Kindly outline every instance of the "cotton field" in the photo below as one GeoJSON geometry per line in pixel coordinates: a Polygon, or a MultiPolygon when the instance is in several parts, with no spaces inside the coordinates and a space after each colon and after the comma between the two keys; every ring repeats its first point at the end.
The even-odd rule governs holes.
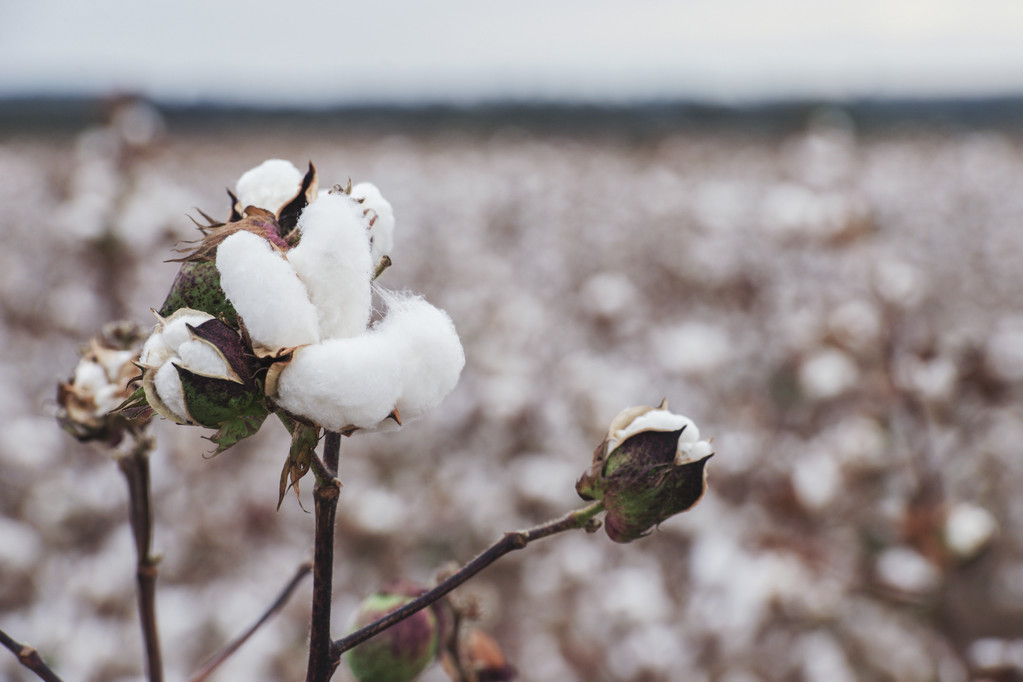
{"type": "MultiPolygon", "coordinates": [[[[352,128],[295,122],[177,127],[150,107],[123,108],[105,124],[73,130],[0,133],[0,345],[0,629],[35,648],[64,679],[93,682],[141,679],[143,669],[124,481],[110,457],[67,436],[54,419],[56,386],[74,371],[79,348],[109,320],[129,319],[151,327],[178,268],[174,248],[200,236],[189,217],[227,218],[237,177],[267,158],[314,163],[322,177],[375,184],[394,208],[393,264],[379,279],[389,289],[415,291],[450,315],[466,353],[460,382],[436,409],[394,433],[356,434],[342,442],[334,594],[334,635],[342,635],[360,599],[395,577],[428,582],[512,530],[535,525],[582,505],[574,487],[619,409],[668,401],[714,443],[707,492],[700,504],[629,545],[579,531],[545,539],[504,558],[457,591],[525,680],[942,682],[1023,679],[1023,196],[1023,142],[995,129],[895,126],[863,132],[847,115],[825,111],[780,134],[734,126],[666,129],[656,134],[550,132],[512,123],[485,129],[352,128]]],[[[185,679],[214,651],[256,619],[312,551],[311,481],[274,510],[289,438],[278,422],[214,459],[204,430],[157,419],[152,460],[156,550],[161,556],[157,605],[168,680],[185,679]]],[[[310,590],[309,583],[211,679],[266,681],[304,679],[310,590]]],[[[0,678],[37,679],[0,650],[0,678]]],[[[438,682],[448,677],[435,665],[420,679],[438,682]]]]}

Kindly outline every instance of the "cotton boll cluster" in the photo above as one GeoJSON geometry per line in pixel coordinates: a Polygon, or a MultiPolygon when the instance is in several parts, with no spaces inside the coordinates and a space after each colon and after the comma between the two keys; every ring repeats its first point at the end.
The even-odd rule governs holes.
{"type": "MultiPolygon", "coordinates": [[[[285,251],[252,232],[239,231],[229,236],[218,246],[216,261],[221,287],[256,345],[271,354],[289,352],[266,390],[277,406],[331,430],[380,429],[419,417],[452,390],[464,364],[464,353],[450,317],[421,298],[379,290],[389,312],[370,329],[374,270],[393,245],[394,211],[375,186],[365,183],[353,187],[350,195],[339,188],[321,194],[304,207],[297,221],[298,244],[285,251]]],[[[299,175],[288,162],[269,161],[245,174],[239,182],[239,194],[272,204],[285,195],[297,195],[299,175]]]]}

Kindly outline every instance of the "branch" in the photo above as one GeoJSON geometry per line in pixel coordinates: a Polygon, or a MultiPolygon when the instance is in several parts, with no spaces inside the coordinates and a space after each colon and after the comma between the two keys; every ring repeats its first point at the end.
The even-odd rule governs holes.
{"type": "Polygon", "coordinates": [[[307,562],[301,565],[294,575],[275,600],[259,619],[244,632],[207,660],[203,667],[189,678],[189,682],[203,682],[223,663],[241,647],[260,627],[283,607],[301,582],[312,570],[312,565],[307,562]]]}
{"type": "Polygon", "coordinates": [[[330,632],[332,587],[332,575],[334,556],[334,527],[336,511],[341,485],[336,476],[339,459],[340,434],[327,432],[324,443],[324,462],[320,463],[316,454],[312,455],[316,486],[314,490],[315,537],[313,571],[313,594],[309,658],[306,682],[328,682],[337,666],[337,662],[332,660],[330,632]]]}
{"type": "Polygon", "coordinates": [[[137,601],[146,654],[146,665],[150,682],[163,682],[163,671],[156,615],[155,597],[159,558],[151,554],[153,518],[152,514],[150,488],[149,455],[152,445],[151,439],[141,438],[131,453],[120,458],[118,462],[128,484],[130,521],[136,544],[137,560],[137,601]]]}
{"type": "Polygon", "coordinates": [[[434,603],[464,583],[505,554],[526,547],[530,542],[568,530],[592,527],[591,523],[595,516],[604,510],[602,503],[597,502],[529,530],[506,533],[503,537],[444,581],[407,604],[372,623],[334,642],[331,647],[330,653],[336,667],[342,654],[418,611],[434,603]]]}
{"type": "Polygon", "coordinates": [[[39,655],[37,650],[30,646],[19,643],[0,630],[0,643],[16,655],[21,665],[35,673],[38,677],[47,682],[62,682],[61,678],[56,675],[43,661],[39,655]]]}

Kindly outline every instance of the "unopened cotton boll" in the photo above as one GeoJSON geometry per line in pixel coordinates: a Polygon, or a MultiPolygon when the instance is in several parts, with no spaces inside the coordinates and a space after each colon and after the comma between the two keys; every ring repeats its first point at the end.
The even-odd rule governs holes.
{"type": "Polygon", "coordinates": [[[351,194],[352,198],[361,201],[362,210],[369,212],[368,216],[371,220],[370,232],[373,264],[379,263],[385,255],[389,255],[393,246],[395,221],[392,205],[382,195],[379,189],[371,183],[359,183],[352,188],[351,194]]]}
{"type": "Polygon", "coordinates": [[[376,334],[367,333],[356,337],[333,339],[299,349],[279,377],[276,402],[289,412],[308,418],[328,430],[340,431],[350,427],[371,428],[386,418],[394,408],[401,390],[399,347],[376,334]]]}
{"type": "Polygon", "coordinates": [[[275,213],[288,201],[296,196],[301,186],[303,175],[291,162],[279,159],[270,159],[248,171],[240,177],[236,185],[237,196],[242,209],[251,206],[265,209],[275,213]]]}
{"type": "Polygon", "coordinates": [[[298,246],[288,252],[288,260],[305,285],[310,299],[318,314],[318,325],[321,338],[337,338],[353,336],[364,332],[368,323],[372,305],[371,282],[373,264],[370,252],[369,239],[359,205],[345,194],[328,194],[306,207],[299,219],[297,226],[302,235],[298,246]]]}
{"type": "Polygon", "coordinates": [[[386,338],[401,346],[401,378],[403,389],[396,406],[402,421],[409,421],[417,418],[437,405],[455,386],[465,363],[464,351],[450,316],[444,311],[435,307],[419,296],[401,299],[396,297],[390,298],[388,316],[373,330],[378,338],[386,338]]]}
{"type": "Polygon", "coordinates": [[[270,349],[277,349],[314,343],[319,340],[317,311],[310,299],[306,288],[291,265],[263,239],[249,232],[239,231],[225,239],[217,249],[216,266],[220,273],[221,288],[244,322],[253,341],[270,349]]]}

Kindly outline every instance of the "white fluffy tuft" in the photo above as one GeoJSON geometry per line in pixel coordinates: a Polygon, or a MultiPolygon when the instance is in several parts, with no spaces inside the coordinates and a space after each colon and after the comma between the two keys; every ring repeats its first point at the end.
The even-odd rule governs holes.
{"type": "Polygon", "coordinates": [[[394,360],[394,351],[372,334],[365,334],[360,336],[329,340],[297,350],[293,360],[280,374],[276,403],[293,413],[308,418],[329,430],[340,431],[347,427],[371,428],[384,420],[394,407],[401,389],[399,366],[394,360]]]}
{"type": "Polygon", "coordinates": [[[187,409],[186,409],[183,389],[178,372],[173,362],[167,362],[160,367],[154,378],[154,385],[159,398],[163,403],[181,423],[189,421],[187,409]]]}
{"type": "Polygon", "coordinates": [[[354,336],[364,332],[368,323],[371,310],[371,287],[372,265],[368,237],[359,206],[348,195],[330,194],[319,198],[304,209],[296,227],[302,232],[298,246],[288,252],[288,260],[306,286],[310,299],[318,312],[320,338],[338,338],[354,336]]]}
{"type": "Polygon", "coordinates": [[[395,220],[392,206],[382,195],[379,189],[371,183],[359,183],[352,188],[351,196],[357,200],[362,200],[361,206],[363,211],[369,211],[367,219],[375,219],[370,229],[370,235],[372,242],[372,260],[374,264],[379,263],[383,256],[390,254],[394,241],[395,220]]]}
{"type": "Polygon", "coordinates": [[[435,307],[419,296],[403,296],[389,294],[385,296],[389,309],[386,318],[374,328],[373,335],[399,347],[399,356],[402,391],[396,405],[403,422],[414,420],[437,405],[456,385],[465,361],[464,351],[450,316],[444,311],[435,307]]]}
{"type": "Polygon", "coordinates": [[[233,373],[221,354],[207,341],[200,339],[193,339],[182,344],[178,349],[178,355],[181,360],[181,366],[197,374],[210,377],[225,378],[233,373]]]}
{"type": "Polygon", "coordinates": [[[310,301],[306,288],[289,263],[269,246],[267,241],[249,232],[239,231],[225,239],[218,247],[216,264],[220,274],[222,288],[245,324],[253,340],[267,348],[276,349],[314,343],[319,340],[316,309],[310,301]]]}
{"type": "Polygon", "coordinates": [[[265,209],[276,213],[286,202],[295,197],[301,186],[303,175],[289,160],[271,159],[248,171],[240,177],[236,185],[236,192],[242,209],[251,206],[265,209]]]}

